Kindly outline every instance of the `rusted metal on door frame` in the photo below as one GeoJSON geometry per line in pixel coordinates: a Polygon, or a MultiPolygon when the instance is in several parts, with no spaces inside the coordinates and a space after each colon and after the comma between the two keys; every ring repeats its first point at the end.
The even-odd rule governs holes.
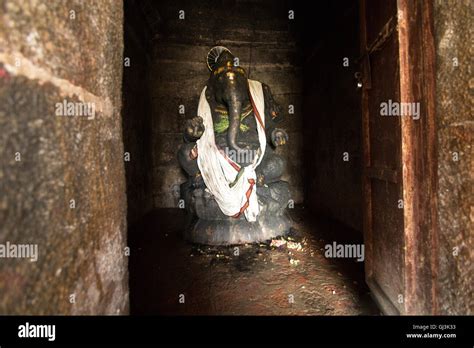
{"type": "MultiPolygon", "coordinates": [[[[364,65],[363,70],[365,71],[364,78],[364,84],[365,89],[371,89],[371,73],[370,58],[370,54],[381,49],[391,36],[393,32],[397,30],[396,19],[395,17],[391,17],[385,24],[382,29],[378,34],[376,39],[374,39],[370,45],[366,45],[366,36],[364,39],[364,43],[361,49],[362,55],[356,59],[355,63],[358,64],[363,63],[364,65]]],[[[362,25],[365,27],[365,19],[362,25]]],[[[365,11],[364,14],[365,17],[365,11]]]]}
{"type": "Polygon", "coordinates": [[[397,23],[396,25],[397,20],[395,16],[392,16],[384,25],[382,29],[378,34],[376,39],[369,45],[368,44],[367,53],[369,54],[374,52],[380,50],[390,37],[397,28],[397,23]]]}

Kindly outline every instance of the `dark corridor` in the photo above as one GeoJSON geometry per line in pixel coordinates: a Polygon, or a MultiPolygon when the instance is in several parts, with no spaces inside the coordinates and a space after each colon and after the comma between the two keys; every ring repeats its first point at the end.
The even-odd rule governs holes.
{"type": "Polygon", "coordinates": [[[132,314],[351,315],[379,314],[364,280],[364,265],[356,258],[330,258],[324,251],[332,245],[362,245],[361,117],[360,96],[355,78],[359,48],[357,1],[320,1],[317,11],[301,2],[283,1],[162,1],[158,2],[125,0],[125,59],[129,58],[129,66],[125,65],[123,81],[123,134],[125,151],[131,158],[125,162],[127,187],[130,257],[130,309],[132,314]],[[209,76],[205,60],[208,50],[218,45],[227,47],[238,56],[249,77],[268,84],[286,117],[281,126],[287,130],[289,137],[288,146],[277,149],[288,163],[283,179],[290,183],[291,197],[288,208],[293,225],[288,235],[261,243],[220,247],[186,243],[183,239],[185,215],[181,208],[179,186],[185,179],[177,160],[177,149],[182,144],[185,120],[195,116],[201,90],[209,76]]]}

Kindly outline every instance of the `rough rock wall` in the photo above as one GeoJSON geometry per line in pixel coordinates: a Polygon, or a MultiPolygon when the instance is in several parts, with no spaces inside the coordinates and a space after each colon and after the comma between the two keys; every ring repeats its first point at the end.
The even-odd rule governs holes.
{"type": "Polygon", "coordinates": [[[126,206],[121,119],[121,99],[123,32],[123,10],[121,1],[36,1],[0,0],[0,248],[7,246],[11,252],[19,244],[37,245],[37,262],[31,262],[29,258],[7,258],[5,251],[0,259],[0,314],[123,314],[128,312],[128,282],[127,259],[124,253],[126,242],[126,206]],[[61,111],[57,103],[66,103],[66,110],[61,111]]]}
{"type": "Polygon", "coordinates": [[[305,66],[303,108],[304,116],[305,145],[304,157],[306,174],[305,189],[305,198],[307,205],[312,211],[329,216],[357,230],[362,231],[362,175],[361,119],[360,92],[356,90],[354,74],[359,68],[355,61],[359,57],[358,18],[358,3],[350,0],[329,1],[320,1],[321,11],[315,16],[309,10],[306,19],[307,37],[305,41],[306,61],[305,66]],[[343,65],[345,56],[348,60],[347,67],[343,65]]]}
{"type": "Polygon", "coordinates": [[[288,9],[292,8],[289,1],[255,1],[251,0],[219,1],[180,1],[160,1],[159,8],[163,23],[155,48],[150,72],[153,116],[153,194],[155,207],[177,207],[179,198],[179,185],[186,180],[177,160],[177,149],[183,142],[184,119],[196,116],[199,96],[209,76],[209,71],[206,65],[206,56],[210,48],[219,44],[227,47],[239,58],[241,66],[250,74],[250,78],[261,81],[269,85],[276,99],[287,113],[287,120],[280,125],[288,131],[290,139],[289,144],[279,149],[288,162],[284,180],[290,181],[293,200],[297,203],[303,202],[303,180],[301,166],[302,139],[301,84],[302,74],[300,53],[291,30],[292,23],[288,19],[288,9]],[[294,114],[288,114],[290,104],[294,106],[294,114]],[[179,10],[184,11],[184,19],[179,19],[179,10]],[[179,112],[179,105],[184,105],[184,115],[179,112]]]}
{"type": "Polygon", "coordinates": [[[474,84],[472,72],[472,58],[474,51],[472,44],[473,32],[474,2],[467,0],[436,0],[434,4],[437,73],[436,80],[436,105],[438,136],[438,169],[439,185],[438,204],[440,253],[439,258],[439,310],[441,314],[473,314],[474,310],[472,261],[474,257],[473,247],[474,229],[474,197],[473,138],[474,122],[472,116],[472,95],[474,84]]]}

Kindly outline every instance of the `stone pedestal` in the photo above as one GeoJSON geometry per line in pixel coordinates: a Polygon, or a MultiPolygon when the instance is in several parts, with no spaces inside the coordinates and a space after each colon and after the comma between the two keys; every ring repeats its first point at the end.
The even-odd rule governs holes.
{"type": "Polygon", "coordinates": [[[186,240],[195,243],[211,245],[230,245],[261,242],[280,236],[285,235],[289,232],[291,225],[291,220],[286,210],[289,197],[288,183],[279,181],[262,187],[257,187],[257,195],[261,209],[256,222],[248,222],[243,214],[238,218],[229,217],[223,214],[213,196],[203,188],[190,189],[185,183],[182,187],[188,212],[188,222],[185,234],[186,240]]]}

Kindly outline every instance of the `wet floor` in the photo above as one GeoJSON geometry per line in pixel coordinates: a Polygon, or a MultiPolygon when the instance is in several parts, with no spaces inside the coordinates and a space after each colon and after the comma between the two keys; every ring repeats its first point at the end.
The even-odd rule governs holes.
{"type": "Polygon", "coordinates": [[[294,222],[292,230],[287,237],[257,244],[223,247],[211,247],[186,243],[182,238],[184,212],[179,209],[162,209],[153,211],[138,225],[131,229],[129,235],[131,250],[129,267],[130,273],[131,314],[196,315],[371,315],[380,313],[370,298],[369,291],[364,282],[363,263],[350,259],[333,259],[325,257],[325,245],[334,243],[360,243],[360,236],[334,222],[323,219],[311,220],[301,208],[290,211],[294,222]]]}

